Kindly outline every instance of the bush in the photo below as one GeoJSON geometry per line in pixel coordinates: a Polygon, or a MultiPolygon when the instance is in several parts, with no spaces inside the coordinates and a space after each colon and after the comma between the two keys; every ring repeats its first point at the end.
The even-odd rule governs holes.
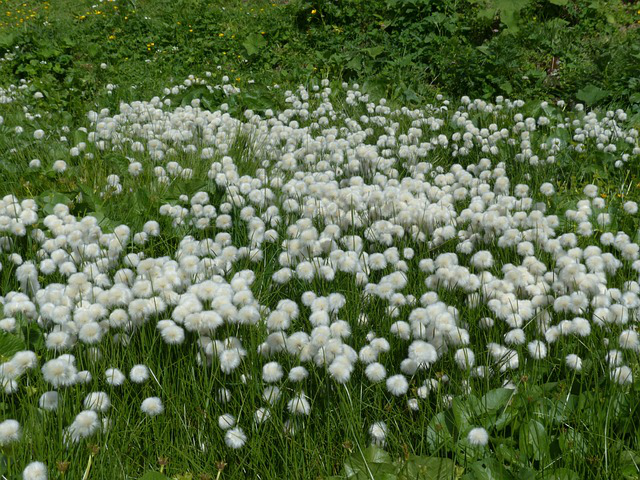
{"type": "Polygon", "coordinates": [[[395,95],[402,95],[408,77],[413,79],[411,87],[422,94],[431,86],[450,94],[491,98],[497,95],[555,98],[598,104],[613,103],[628,106],[640,102],[640,96],[634,94],[640,81],[640,31],[637,27],[637,6],[619,1],[517,0],[467,0],[463,1],[397,0],[323,0],[298,3],[297,26],[306,32],[306,47],[321,53],[320,58],[332,69],[340,71],[346,79],[376,78],[386,85],[401,85],[395,95]]]}

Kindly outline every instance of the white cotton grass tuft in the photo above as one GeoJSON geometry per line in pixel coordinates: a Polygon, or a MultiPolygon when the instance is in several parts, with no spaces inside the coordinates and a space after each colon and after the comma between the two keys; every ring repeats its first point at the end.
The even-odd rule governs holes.
{"type": "Polygon", "coordinates": [[[428,367],[437,361],[438,357],[437,351],[435,347],[429,343],[422,340],[415,340],[409,347],[408,358],[415,361],[420,366],[424,366],[428,367]]]}
{"type": "Polygon", "coordinates": [[[227,430],[234,427],[236,424],[236,418],[232,415],[228,413],[226,413],[218,417],[218,424],[219,428],[223,430],[227,430]]]}
{"type": "Polygon", "coordinates": [[[387,389],[392,395],[396,396],[400,396],[406,394],[408,390],[409,386],[408,382],[405,376],[400,374],[398,374],[387,378],[386,385],[387,389]]]}
{"type": "Polygon", "coordinates": [[[71,425],[68,427],[67,432],[71,440],[76,443],[95,434],[101,425],[97,413],[92,410],[86,410],[79,413],[75,418],[71,425]]]}
{"type": "Polygon", "coordinates": [[[369,429],[369,433],[372,440],[372,444],[383,447],[385,444],[388,430],[387,425],[384,421],[379,421],[372,424],[369,429]]]}
{"type": "Polygon", "coordinates": [[[164,407],[162,402],[159,397],[149,397],[142,401],[141,407],[141,411],[147,415],[153,417],[162,414],[164,411],[164,407]]]}
{"type": "Polygon", "coordinates": [[[256,424],[261,424],[265,422],[271,417],[271,413],[269,409],[265,407],[259,407],[254,413],[254,420],[256,424]]]}
{"type": "Polygon", "coordinates": [[[619,336],[619,343],[621,348],[636,351],[640,351],[640,338],[638,334],[635,330],[628,329],[621,332],[619,336]]]}
{"type": "Polygon", "coordinates": [[[301,392],[293,397],[288,403],[287,407],[290,413],[298,415],[303,415],[308,416],[311,410],[311,406],[304,392],[301,392]]]}
{"type": "Polygon", "coordinates": [[[565,362],[568,368],[577,372],[581,372],[583,364],[582,360],[578,355],[574,354],[570,354],[565,357],[565,362]]]}
{"type": "Polygon", "coordinates": [[[22,478],[23,476],[23,480],[48,480],[48,471],[46,466],[44,463],[37,461],[28,464],[23,471],[22,478]]]}
{"type": "Polygon", "coordinates": [[[274,385],[268,385],[264,390],[262,396],[263,400],[268,403],[272,405],[278,402],[281,396],[281,392],[280,388],[274,385]]]}
{"type": "Polygon", "coordinates": [[[123,385],[126,380],[125,376],[119,369],[115,368],[110,368],[105,371],[105,378],[108,385],[115,386],[119,386],[123,385]]]}
{"type": "Polygon", "coordinates": [[[386,378],[386,370],[384,366],[377,362],[375,362],[368,365],[365,369],[365,374],[368,380],[373,383],[378,383],[386,378]]]}
{"type": "Polygon", "coordinates": [[[229,448],[234,449],[238,449],[243,447],[247,441],[247,437],[243,430],[239,427],[235,427],[227,430],[224,437],[225,443],[229,448]]]}
{"type": "Polygon", "coordinates": [[[282,379],[283,375],[284,375],[283,370],[279,363],[275,362],[269,362],[263,366],[262,372],[262,376],[263,380],[267,383],[272,383],[277,382],[282,379]]]}
{"type": "Polygon", "coordinates": [[[236,349],[222,351],[219,356],[220,368],[224,374],[228,374],[235,370],[240,365],[242,358],[239,353],[236,349]]]}
{"type": "Polygon", "coordinates": [[[38,365],[38,361],[37,356],[34,352],[27,350],[21,351],[14,354],[10,361],[13,364],[17,366],[19,370],[23,372],[34,368],[38,365]]]}
{"type": "Polygon", "coordinates": [[[140,384],[146,382],[149,378],[149,370],[147,366],[142,364],[138,364],[133,366],[130,371],[129,376],[130,380],[134,383],[140,384]]]}
{"type": "Polygon", "coordinates": [[[341,384],[343,384],[349,381],[353,370],[353,366],[347,358],[343,356],[339,356],[331,363],[328,370],[330,375],[332,379],[341,384]]]}
{"type": "Polygon", "coordinates": [[[541,360],[547,357],[547,348],[544,342],[539,340],[535,340],[527,343],[527,349],[531,357],[535,360],[541,360]]]}
{"type": "Polygon", "coordinates": [[[93,379],[92,375],[89,371],[85,370],[77,372],[76,377],[76,382],[82,384],[89,384],[92,380],[93,379]]]}
{"type": "Polygon", "coordinates": [[[620,366],[614,368],[610,373],[610,378],[615,382],[621,385],[624,385],[633,383],[633,374],[631,368],[627,366],[620,366]]]}
{"type": "Polygon", "coordinates": [[[161,330],[161,335],[166,344],[173,345],[178,345],[183,343],[185,339],[185,335],[184,331],[180,326],[176,325],[171,325],[161,330]]]}
{"type": "Polygon", "coordinates": [[[487,431],[481,427],[476,427],[469,431],[467,436],[467,440],[470,444],[474,446],[478,446],[482,447],[487,445],[489,440],[489,436],[487,431]]]}
{"type": "MultiPolygon", "coordinates": [[[[471,394],[471,386],[495,378],[509,389],[529,366],[544,362],[564,364],[567,378],[604,361],[612,387],[625,389],[634,382],[635,358],[640,349],[636,319],[640,304],[640,248],[634,231],[623,232],[638,213],[638,202],[604,197],[595,185],[580,185],[583,195],[565,211],[552,165],[567,152],[587,152],[592,148],[617,154],[616,168],[638,163],[638,131],[629,127],[624,111],[586,112],[581,104],[563,118],[527,117],[523,102],[501,98],[492,103],[463,97],[461,107],[438,97],[442,111],[395,110],[344,84],[349,106],[363,105],[367,113],[351,119],[332,107],[329,88],[310,94],[302,87],[284,94],[288,108],[281,112],[247,113],[237,120],[226,107],[212,113],[198,102],[175,109],[161,100],[123,104],[115,117],[107,109],[87,114],[86,141],[73,145],[48,125],[26,134],[42,141],[64,142],[67,156],[30,160],[30,167],[61,178],[75,170],[76,160],[91,161],[97,150],[106,152],[128,145],[128,165],[113,165],[99,188],[105,199],[127,192],[131,180],[141,188],[179,188],[195,174],[189,165],[181,165],[183,153],[204,160],[208,179],[222,193],[220,200],[206,192],[177,191],[177,199],[158,207],[162,222],[141,217],[142,231],[122,224],[107,232],[97,217],[76,217],[64,203],[45,210],[37,199],[0,198],[0,234],[31,239],[35,249],[19,253],[11,237],[0,238],[5,273],[15,276],[16,292],[3,292],[0,331],[17,332],[24,320],[42,330],[46,352],[20,352],[0,365],[0,390],[10,395],[33,383],[26,370],[40,367],[47,387],[38,392],[41,412],[56,411],[72,385],[81,387],[85,410],[67,430],[66,437],[81,436],[93,410],[103,422],[110,401],[103,388],[112,396],[127,379],[117,368],[103,373],[100,346],[105,342],[104,359],[115,359],[112,349],[136,345],[143,325],[156,324],[157,340],[193,358],[198,367],[225,373],[212,393],[222,412],[236,408],[236,383],[263,389],[261,404],[253,407],[253,426],[286,407],[285,432],[292,435],[310,414],[311,402],[317,385],[363,381],[398,398],[400,408],[414,412],[424,399],[450,406],[455,394],[471,394]],[[251,131],[249,148],[261,159],[260,169],[248,174],[230,154],[236,129],[251,131]],[[393,319],[388,324],[346,303],[343,282],[356,284],[362,301],[393,319]],[[260,280],[260,290],[273,289],[269,308],[254,297],[256,275],[248,265],[272,260],[274,274],[260,280]],[[157,248],[146,248],[160,236],[160,222],[185,233],[156,258],[157,248]],[[575,346],[604,335],[604,342],[584,362],[575,346]],[[428,158],[441,150],[451,157],[450,166],[429,164],[428,158]],[[475,112],[490,114],[496,123],[480,126],[475,112]],[[425,379],[423,373],[446,370],[454,362],[454,369],[436,379],[425,379]],[[572,131],[565,139],[554,138],[548,128],[572,131]],[[526,163],[528,172],[513,172],[512,161],[526,163]],[[496,342],[485,346],[478,343],[484,335],[496,342]],[[515,152],[506,160],[501,149],[515,152]]],[[[137,365],[124,374],[138,385],[156,376],[144,365],[137,365]]],[[[384,444],[388,428],[382,423],[369,432],[374,443],[384,444]]],[[[238,425],[229,413],[218,418],[225,436],[238,425]]],[[[162,410],[162,402],[145,399],[141,408],[148,416],[162,410]]],[[[201,80],[191,76],[184,84],[164,90],[171,97],[201,80]]],[[[224,440],[235,445],[246,441],[244,434],[224,440]]],[[[225,78],[224,94],[237,93],[225,78]]],[[[18,125],[11,130],[18,136],[26,131],[18,125]]]]}
{"type": "Polygon", "coordinates": [[[516,328],[509,331],[504,337],[505,343],[508,345],[521,345],[525,343],[526,339],[524,329],[516,328]]]}
{"type": "Polygon", "coordinates": [[[48,411],[53,411],[57,410],[58,406],[58,391],[49,391],[44,393],[40,396],[38,404],[41,409],[48,411]]]}
{"type": "Polygon", "coordinates": [[[305,367],[301,366],[297,366],[292,368],[289,372],[288,377],[290,381],[295,383],[300,382],[304,380],[308,377],[309,373],[305,367]]]}
{"type": "Polygon", "coordinates": [[[78,334],[80,341],[86,344],[96,344],[100,342],[102,338],[103,334],[103,330],[97,322],[89,322],[82,326],[78,334]]]}
{"type": "Polygon", "coordinates": [[[62,160],[58,160],[53,163],[52,168],[54,172],[59,173],[63,173],[67,168],[67,163],[62,160]]]}
{"type": "Polygon", "coordinates": [[[43,378],[55,388],[63,387],[72,385],[75,383],[77,370],[72,362],[66,359],[59,357],[59,358],[51,360],[45,363],[42,368],[43,378]]]}
{"type": "Polygon", "coordinates": [[[15,442],[18,442],[21,438],[22,430],[21,432],[21,427],[18,421],[12,419],[8,419],[0,423],[0,447],[3,447],[15,442]]]}
{"type": "Polygon", "coordinates": [[[475,363],[475,355],[473,351],[469,348],[461,348],[456,351],[454,355],[454,360],[458,366],[462,370],[468,370],[474,367],[475,363]]]}
{"type": "Polygon", "coordinates": [[[109,397],[105,392],[92,392],[85,397],[83,404],[85,409],[89,410],[93,410],[97,412],[106,412],[110,408],[111,404],[109,397]]]}

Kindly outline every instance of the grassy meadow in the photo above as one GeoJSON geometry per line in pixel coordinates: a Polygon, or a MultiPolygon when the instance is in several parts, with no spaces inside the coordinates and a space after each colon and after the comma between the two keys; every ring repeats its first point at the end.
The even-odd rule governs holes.
{"type": "Polygon", "coordinates": [[[634,479],[640,477],[640,216],[640,3],[627,1],[535,0],[211,1],[197,0],[0,0],[0,479],[94,479],[191,480],[260,479],[442,480],[447,479],[634,479]]]}

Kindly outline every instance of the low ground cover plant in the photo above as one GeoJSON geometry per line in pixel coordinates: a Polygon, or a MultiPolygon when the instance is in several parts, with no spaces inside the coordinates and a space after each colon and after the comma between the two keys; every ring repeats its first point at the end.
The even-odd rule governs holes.
{"type": "Polygon", "coordinates": [[[235,87],[226,75],[207,73],[163,89],[153,98],[87,111],[79,127],[50,124],[42,95],[26,82],[3,89],[4,179],[0,213],[2,281],[0,467],[8,478],[138,478],[149,469],[148,478],[240,478],[295,478],[634,478],[638,473],[638,310],[640,306],[637,185],[638,132],[622,109],[597,112],[559,102],[530,103],[499,97],[492,101],[443,98],[419,108],[394,107],[352,85],[323,80],[290,90],[272,89],[272,109],[244,109],[253,92],[235,87]]]}
{"type": "Polygon", "coordinates": [[[288,1],[122,0],[0,1],[0,477],[10,479],[361,479],[373,480],[638,478],[640,471],[639,399],[640,223],[639,5],[631,1],[531,0],[288,1]]]}

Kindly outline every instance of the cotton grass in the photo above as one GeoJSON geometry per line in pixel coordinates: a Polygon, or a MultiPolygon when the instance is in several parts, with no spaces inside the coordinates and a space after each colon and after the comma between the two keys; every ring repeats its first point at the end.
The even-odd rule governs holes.
{"type": "MultiPolygon", "coordinates": [[[[33,404],[55,439],[57,425],[62,425],[65,443],[101,442],[109,425],[109,439],[123,441],[123,425],[140,425],[144,435],[177,429],[199,449],[226,453],[255,445],[268,450],[298,438],[356,438],[363,433],[377,447],[419,449],[416,419],[424,417],[427,438],[434,443],[438,414],[459,416],[461,405],[512,389],[514,398],[540,382],[564,385],[563,397],[577,395],[575,382],[589,382],[597,371],[604,391],[632,395],[637,370],[640,251],[636,236],[637,199],[606,197],[600,184],[574,185],[571,202],[563,202],[559,163],[600,145],[622,163],[637,162],[638,133],[617,116],[579,110],[532,114],[520,100],[442,100],[420,109],[393,108],[348,85],[339,94],[356,115],[339,109],[330,84],[282,92],[286,108],[268,113],[208,111],[199,99],[172,105],[172,97],[195,85],[233,99],[237,88],[228,83],[214,86],[196,77],[169,89],[166,97],[120,104],[117,111],[89,111],[82,131],[64,144],[72,160],[42,159],[62,182],[77,176],[76,164],[100,159],[95,188],[114,220],[77,210],[80,198],[64,203],[9,196],[0,199],[0,251],[9,288],[3,292],[0,330],[21,340],[24,332],[37,331],[39,340],[1,360],[0,380],[11,405],[33,404]],[[154,198],[147,210],[134,203],[138,191],[154,198]],[[118,209],[129,210],[138,217],[125,223],[118,209]]],[[[0,424],[0,446],[23,442],[37,427],[23,413],[0,424]]],[[[495,431],[484,427],[456,426],[473,450],[493,452],[495,431]]],[[[47,478],[45,465],[31,463],[24,471],[24,478],[47,478]]],[[[49,128],[31,131],[34,141],[49,141],[49,128]]]]}

